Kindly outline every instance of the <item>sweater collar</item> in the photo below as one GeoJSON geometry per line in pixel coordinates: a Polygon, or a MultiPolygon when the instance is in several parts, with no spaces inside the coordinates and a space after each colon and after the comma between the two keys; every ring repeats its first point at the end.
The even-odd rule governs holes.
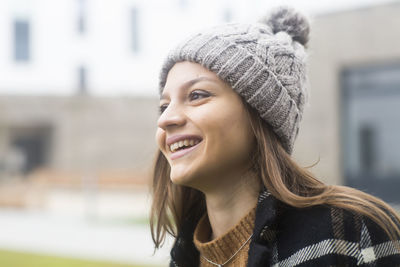
{"type": "Polygon", "coordinates": [[[233,227],[222,236],[210,241],[211,227],[206,213],[200,220],[194,232],[194,243],[201,255],[214,262],[225,262],[240,249],[242,245],[246,242],[253,232],[256,207],[254,207],[233,227]]]}

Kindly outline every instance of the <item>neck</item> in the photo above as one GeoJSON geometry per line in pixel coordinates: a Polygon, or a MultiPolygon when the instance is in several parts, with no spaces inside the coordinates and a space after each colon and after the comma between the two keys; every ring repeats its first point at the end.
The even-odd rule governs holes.
{"type": "Polygon", "coordinates": [[[219,189],[215,188],[212,190],[204,192],[206,200],[207,211],[212,233],[211,240],[220,237],[232,228],[256,205],[259,191],[260,189],[259,179],[256,174],[252,172],[249,172],[244,175],[239,175],[236,177],[230,176],[230,182],[219,189]]]}

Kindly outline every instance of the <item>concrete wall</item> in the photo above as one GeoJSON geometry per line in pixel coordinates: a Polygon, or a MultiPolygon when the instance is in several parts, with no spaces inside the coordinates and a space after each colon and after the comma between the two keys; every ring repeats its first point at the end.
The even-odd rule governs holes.
{"type": "Polygon", "coordinates": [[[129,98],[73,97],[22,96],[2,96],[0,100],[0,142],[2,148],[0,153],[6,156],[10,151],[10,140],[18,129],[22,131],[40,126],[50,127],[49,161],[46,167],[56,169],[69,171],[73,170],[86,171],[106,170],[111,171],[129,170],[146,171],[153,159],[156,147],[154,139],[156,123],[158,102],[157,98],[129,98]]]}
{"type": "Polygon", "coordinates": [[[320,159],[319,164],[313,168],[314,172],[325,181],[329,183],[339,184],[343,183],[343,179],[341,163],[341,139],[340,135],[341,125],[340,112],[341,108],[340,89],[340,72],[345,68],[351,66],[359,66],[400,62],[400,15],[400,2],[350,11],[328,14],[316,17],[312,25],[311,41],[309,49],[310,105],[306,109],[295,151],[295,156],[302,165],[310,165],[320,159]]]}

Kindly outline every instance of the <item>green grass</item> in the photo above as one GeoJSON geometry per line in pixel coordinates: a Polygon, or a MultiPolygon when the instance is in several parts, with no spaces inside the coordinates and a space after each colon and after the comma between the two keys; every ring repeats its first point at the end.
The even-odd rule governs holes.
{"type": "Polygon", "coordinates": [[[104,262],[85,260],[76,259],[44,255],[30,253],[14,252],[10,251],[0,250],[0,266],[3,267],[149,267],[151,266],[139,265],[121,264],[109,262],[104,262]]]}

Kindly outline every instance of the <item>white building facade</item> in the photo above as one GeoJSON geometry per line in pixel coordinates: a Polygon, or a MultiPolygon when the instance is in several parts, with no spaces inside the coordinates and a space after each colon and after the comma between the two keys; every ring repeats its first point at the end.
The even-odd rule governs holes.
{"type": "Polygon", "coordinates": [[[166,53],[176,42],[197,29],[234,19],[235,10],[240,9],[242,17],[246,14],[254,14],[258,1],[251,1],[249,5],[238,4],[233,1],[225,2],[177,0],[160,1],[128,0],[103,1],[98,0],[8,0],[0,2],[0,44],[0,94],[55,94],[68,95],[76,93],[88,93],[111,95],[139,94],[143,95],[156,95],[158,73],[161,62],[166,53]]]}

